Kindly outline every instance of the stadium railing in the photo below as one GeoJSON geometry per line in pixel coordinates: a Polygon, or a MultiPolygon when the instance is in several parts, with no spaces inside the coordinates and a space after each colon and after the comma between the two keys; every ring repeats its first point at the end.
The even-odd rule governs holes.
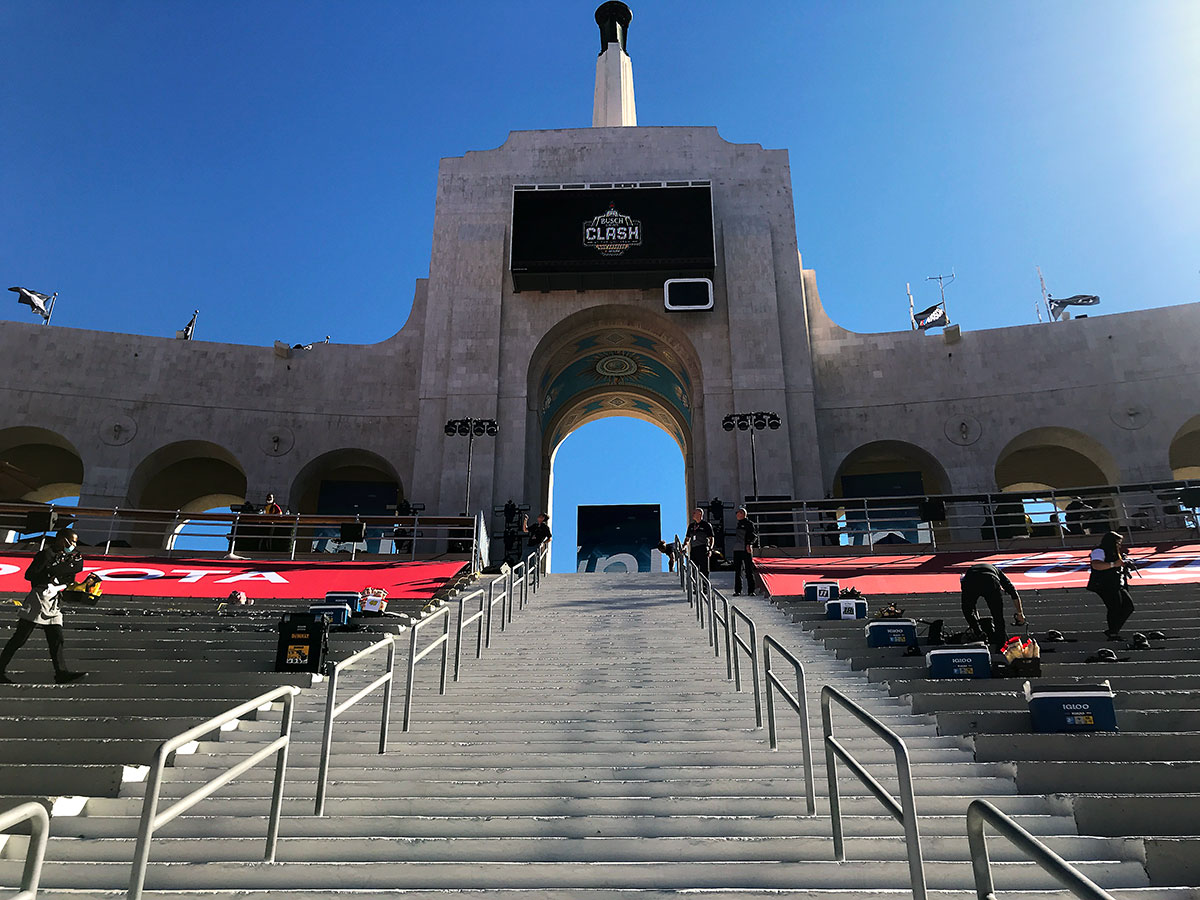
{"type": "Polygon", "coordinates": [[[749,501],[745,504],[749,515],[757,522],[761,545],[808,554],[852,552],[876,553],[894,551],[897,545],[917,545],[931,550],[1081,547],[1094,545],[1098,535],[1113,529],[1127,534],[1131,541],[1191,540],[1200,535],[1200,480],[1182,480],[1072,488],[968,494],[937,494],[866,498],[749,501]]]}
{"type": "Polygon", "coordinates": [[[413,560],[447,553],[469,555],[479,569],[486,565],[486,532],[479,517],[411,516],[369,516],[279,515],[82,507],[49,504],[0,503],[0,535],[7,544],[37,544],[49,531],[27,530],[30,514],[41,515],[53,510],[59,527],[70,524],[88,546],[89,556],[139,552],[157,555],[240,553],[261,554],[273,558],[324,556],[349,551],[352,559],[361,553],[413,560]],[[343,525],[362,527],[366,535],[362,541],[340,541],[343,525]]]}
{"type": "Polygon", "coordinates": [[[30,822],[30,839],[28,843],[20,888],[15,895],[10,895],[9,900],[32,900],[36,898],[50,830],[49,814],[41,803],[27,802],[0,813],[0,834],[26,821],[30,822]]]}

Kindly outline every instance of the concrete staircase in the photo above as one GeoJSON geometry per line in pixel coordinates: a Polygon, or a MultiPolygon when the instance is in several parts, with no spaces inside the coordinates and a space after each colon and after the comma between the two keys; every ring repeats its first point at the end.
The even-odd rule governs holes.
{"type": "MultiPolygon", "coordinates": [[[[161,830],[152,847],[146,896],[262,897],[444,897],[447,892],[485,891],[502,897],[652,900],[685,892],[749,898],[769,896],[863,898],[910,893],[902,830],[854,778],[841,778],[848,861],[834,863],[823,768],[816,771],[817,816],[806,817],[799,725],[787,714],[774,752],[755,723],[750,691],[734,692],[672,575],[545,577],[542,589],[479,660],[464,655],[463,678],[439,697],[433,659],[419,664],[412,731],[402,734],[395,714],[390,753],[377,755],[378,698],[365,700],[338,720],[325,817],[312,816],[325,696],[320,684],[298,697],[277,863],[261,862],[272,774],[264,764],[161,830]]],[[[1050,798],[1019,795],[1010,762],[976,762],[969,738],[939,735],[935,722],[794,630],[790,614],[751,597],[740,607],[805,662],[816,759],[820,760],[819,688],[834,684],[905,738],[911,752],[930,893],[966,896],[972,885],[963,814],[970,799],[986,797],[1119,897],[1183,898],[1191,892],[1149,887],[1140,840],[1078,836],[1069,806],[1050,798]]],[[[94,797],[77,814],[54,816],[41,897],[118,897],[127,883],[144,783],[123,780],[116,796],[94,797]]],[[[163,789],[164,800],[179,797],[278,732],[278,710],[265,711],[176,758],[163,789]]],[[[998,839],[990,843],[997,888],[1007,896],[1054,896],[1054,882],[998,839]]],[[[895,791],[891,751],[849,717],[835,714],[837,734],[884,785],[895,791]]],[[[17,885],[26,839],[10,836],[0,854],[0,885],[17,885]]],[[[377,673],[344,678],[346,696],[377,673]]]]}

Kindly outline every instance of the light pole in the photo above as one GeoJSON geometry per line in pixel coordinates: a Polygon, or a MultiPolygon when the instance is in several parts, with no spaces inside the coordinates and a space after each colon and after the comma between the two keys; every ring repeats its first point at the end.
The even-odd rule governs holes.
{"type": "Polygon", "coordinates": [[[471,469],[474,438],[486,435],[494,438],[498,433],[498,423],[493,419],[464,418],[448,420],[444,429],[446,436],[468,436],[468,450],[466,474],[466,483],[464,507],[464,515],[470,515],[470,487],[471,469]]]}
{"type": "Polygon", "coordinates": [[[756,501],[759,497],[757,480],[755,437],[755,431],[767,429],[778,430],[781,426],[781,418],[777,413],[758,411],[757,412],[729,414],[723,418],[722,426],[725,431],[731,432],[735,429],[750,432],[753,496],[756,501]]]}

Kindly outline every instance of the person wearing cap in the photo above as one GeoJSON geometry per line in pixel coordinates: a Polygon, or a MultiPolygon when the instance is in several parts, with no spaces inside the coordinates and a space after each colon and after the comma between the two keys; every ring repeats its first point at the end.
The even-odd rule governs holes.
{"type": "Polygon", "coordinates": [[[56,682],[60,684],[72,682],[84,677],[87,673],[68,670],[64,657],[63,618],[59,597],[82,569],[83,561],[81,555],[76,551],[77,537],[73,530],[65,528],[59,530],[49,544],[35,555],[24,576],[31,584],[31,589],[25,600],[14,632],[0,653],[0,683],[12,683],[5,671],[9,663],[37,626],[41,627],[46,636],[50,657],[54,667],[56,682]]]}
{"type": "Polygon", "coordinates": [[[698,507],[693,510],[692,519],[686,531],[685,539],[689,560],[698,568],[700,572],[707,576],[710,571],[710,557],[715,545],[715,534],[712,524],[704,520],[704,510],[698,507]]]}
{"type": "Polygon", "coordinates": [[[736,548],[733,555],[734,569],[734,595],[740,595],[742,590],[742,572],[745,571],[748,596],[754,596],[756,592],[756,571],[753,559],[753,547],[758,537],[755,523],[748,518],[746,509],[741,507],[736,510],[735,541],[736,548]]]}
{"type": "Polygon", "coordinates": [[[1007,640],[1002,594],[1006,593],[1012,598],[1015,609],[1014,625],[1025,625],[1022,602],[1018,592],[1006,575],[995,566],[987,563],[978,563],[967,569],[960,579],[962,612],[969,627],[973,632],[984,634],[992,648],[999,648],[1007,640]],[[982,627],[977,611],[978,598],[984,598],[991,614],[992,622],[989,635],[982,627]]]}
{"type": "Polygon", "coordinates": [[[1124,552],[1124,538],[1120,533],[1111,531],[1103,536],[1098,547],[1091,552],[1089,561],[1091,570],[1086,589],[1099,595],[1106,607],[1106,624],[1105,637],[1110,640],[1120,639],[1120,629],[1135,610],[1128,586],[1128,576],[1131,566],[1124,552]]]}

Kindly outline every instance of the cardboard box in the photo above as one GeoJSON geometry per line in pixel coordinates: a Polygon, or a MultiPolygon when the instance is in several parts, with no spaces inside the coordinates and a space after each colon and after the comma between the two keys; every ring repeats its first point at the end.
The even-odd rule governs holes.
{"type": "Polygon", "coordinates": [[[832,620],[865,619],[867,615],[867,600],[847,598],[845,599],[832,599],[825,602],[826,618],[832,620]]]}
{"type": "Polygon", "coordinates": [[[951,648],[941,648],[932,650],[926,653],[927,674],[931,678],[991,678],[991,652],[985,644],[980,644],[951,648]]]}
{"type": "Polygon", "coordinates": [[[900,618],[875,620],[865,627],[868,647],[909,646],[917,646],[916,622],[912,619],[900,618]]]}
{"type": "Polygon", "coordinates": [[[1105,732],[1118,732],[1112,690],[1108,681],[1093,685],[1040,685],[1034,688],[1030,682],[1025,682],[1024,689],[1031,716],[1033,731],[1038,733],[1105,732]]]}

